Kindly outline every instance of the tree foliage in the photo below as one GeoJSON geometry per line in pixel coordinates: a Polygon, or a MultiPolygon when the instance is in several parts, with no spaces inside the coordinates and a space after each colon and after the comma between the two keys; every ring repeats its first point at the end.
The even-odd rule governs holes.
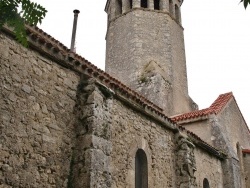
{"type": "Polygon", "coordinates": [[[250,0],[241,0],[240,2],[242,3],[243,2],[244,7],[247,8],[247,7],[250,3],[250,0]]]}
{"type": "Polygon", "coordinates": [[[5,24],[14,28],[14,30],[17,40],[25,46],[27,46],[27,41],[25,29],[25,23],[32,25],[37,25],[37,23],[41,23],[42,20],[45,16],[47,11],[45,8],[38,4],[30,1],[31,0],[0,0],[0,28],[5,24]]]}

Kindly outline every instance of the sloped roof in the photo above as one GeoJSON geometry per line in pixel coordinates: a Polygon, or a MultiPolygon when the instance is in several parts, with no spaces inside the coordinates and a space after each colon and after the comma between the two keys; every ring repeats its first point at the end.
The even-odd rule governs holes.
{"type": "Polygon", "coordinates": [[[244,149],[243,148],[242,153],[245,153],[250,154],[250,149],[244,149]]]}
{"type": "Polygon", "coordinates": [[[226,105],[233,97],[233,93],[231,92],[223,94],[222,94],[214,101],[210,107],[200,110],[198,110],[190,112],[175,116],[170,119],[175,122],[176,122],[184,120],[192,119],[205,116],[212,114],[218,114],[226,105]]]}
{"type": "MultiPolygon", "coordinates": [[[[26,25],[26,31],[30,39],[34,42],[39,43],[39,48],[45,51],[47,50],[56,56],[62,58],[67,64],[66,66],[71,69],[80,73],[83,73],[89,76],[93,77],[97,79],[101,82],[113,89],[119,90],[120,92],[124,94],[136,103],[146,106],[150,109],[157,112],[157,114],[166,116],[162,113],[163,110],[143,96],[139,94],[122,83],[102,70],[98,68],[87,60],[79,55],[77,53],[73,52],[57,40],[52,37],[42,30],[37,27],[26,25]]],[[[9,32],[13,32],[5,28],[3,28],[9,32]]],[[[29,45],[33,47],[39,49],[31,44],[29,45]]]]}
{"type": "Polygon", "coordinates": [[[179,125],[178,127],[181,131],[186,133],[189,137],[194,139],[194,143],[204,149],[208,152],[216,156],[221,159],[225,158],[226,156],[226,154],[212,146],[208,144],[208,143],[201,139],[201,138],[191,131],[187,130],[184,126],[179,125]]]}
{"type": "MultiPolygon", "coordinates": [[[[26,31],[28,36],[29,46],[34,49],[38,51],[48,57],[52,59],[59,64],[76,72],[94,78],[104,85],[118,93],[132,102],[144,108],[146,112],[150,112],[159,119],[166,122],[170,122],[172,125],[176,126],[175,122],[170,118],[164,114],[162,109],[144,97],[122,83],[94,65],[84,58],[73,52],[57,40],[42,30],[35,26],[26,25],[26,31]]],[[[197,142],[195,143],[209,152],[220,158],[224,158],[224,154],[204,141],[199,137],[192,132],[187,130],[183,126],[178,126],[179,130],[184,131],[197,142]]],[[[14,37],[13,30],[5,26],[0,30],[14,37]]],[[[212,108],[218,108],[215,101],[211,106],[215,106],[212,108]]],[[[223,99],[219,99],[220,103],[223,103],[223,99]]],[[[228,102],[224,101],[225,105],[228,102]]]]}

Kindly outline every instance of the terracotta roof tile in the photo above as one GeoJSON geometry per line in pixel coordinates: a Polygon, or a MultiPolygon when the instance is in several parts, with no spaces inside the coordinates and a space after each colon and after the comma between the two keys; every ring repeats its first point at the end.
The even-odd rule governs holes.
{"type": "Polygon", "coordinates": [[[250,149],[244,149],[243,148],[242,153],[245,153],[250,154],[250,149]]]}
{"type": "Polygon", "coordinates": [[[209,108],[201,109],[203,110],[198,110],[191,112],[186,113],[172,117],[171,120],[175,122],[181,121],[183,120],[192,119],[200,117],[209,115],[210,114],[218,114],[225,106],[232,97],[233,99],[233,95],[232,92],[228,92],[230,93],[227,93],[219,95],[219,96],[209,108]]]}
{"type": "MultiPolygon", "coordinates": [[[[66,66],[70,67],[74,70],[78,70],[78,72],[86,74],[101,81],[103,84],[112,89],[115,89],[122,94],[128,96],[126,97],[138,104],[148,108],[148,109],[157,114],[163,113],[163,109],[153,103],[147,99],[119,81],[102,70],[98,68],[87,60],[69,49],[57,40],[52,37],[42,30],[35,26],[26,25],[26,32],[32,42],[38,42],[41,46],[35,49],[46,47],[53,53],[59,54],[62,58],[63,56],[65,61],[69,61],[63,64],[68,64],[66,66]]],[[[5,27],[2,29],[11,34],[14,32],[9,28],[5,27]]],[[[162,115],[164,119],[168,119],[171,123],[171,119],[166,116],[167,115],[162,115]]]]}

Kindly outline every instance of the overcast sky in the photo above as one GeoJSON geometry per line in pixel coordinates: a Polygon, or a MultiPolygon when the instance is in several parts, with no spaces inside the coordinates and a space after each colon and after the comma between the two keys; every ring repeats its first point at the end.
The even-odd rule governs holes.
{"type": "MultiPolygon", "coordinates": [[[[184,31],[187,62],[187,69],[189,89],[189,94],[198,105],[200,109],[208,107],[220,94],[232,91],[247,123],[250,125],[250,33],[250,7],[246,11],[238,0],[185,0],[181,8],[182,14],[182,24],[185,29],[184,31]]],[[[104,11],[106,0],[45,0],[35,0],[45,6],[48,11],[47,15],[40,27],[45,31],[64,44],[69,47],[70,44],[73,20],[73,9],[79,9],[81,13],[79,13],[76,43],[77,53],[84,57],[100,68],[104,70],[105,56],[106,13],[104,11]]]]}

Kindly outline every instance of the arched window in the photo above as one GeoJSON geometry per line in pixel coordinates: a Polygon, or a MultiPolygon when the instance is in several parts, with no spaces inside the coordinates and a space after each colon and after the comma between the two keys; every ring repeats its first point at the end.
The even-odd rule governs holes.
{"type": "Polygon", "coordinates": [[[175,5],[175,17],[178,23],[180,22],[180,14],[178,5],[175,5]]]}
{"type": "Polygon", "coordinates": [[[147,0],[141,0],[141,7],[144,8],[148,8],[148,5],[147,0]]]}
{"type": "Polygon", "coordinates": [[[154,9],[156,10],[160,10],[160,3],[159,5],[160,1],[159,3],[160,0],[154,0],[154,9]]]}
{"type": "Polygon", "coordinates": [[[135,188],[148,188],[148,170],[147,157],[145,153],[142,149],[138,149],[136,153],[135,160],[135,188]]]}
{"type": "Polygon", "coordinates": [[[170,15],[174,16],[173,15],[173,0],[169,0],[169,11],[170,15]]]}
{"type": "Polygon", "coordinates": [[[130,9],[134,8],[133,7],[133,0],[130,0],[130,9]]]}
{"type": "Polygon", "coordinates": [[[205,178],[204,177],[203,184],[203,188],[210,188],[208,180],[205,178]]]}
{"type": "Polygon", "coordinates": [[[115,7],[115,15],[117,16],[122,14],[122,1],[120,0],[116,0],[115,7]]]}

